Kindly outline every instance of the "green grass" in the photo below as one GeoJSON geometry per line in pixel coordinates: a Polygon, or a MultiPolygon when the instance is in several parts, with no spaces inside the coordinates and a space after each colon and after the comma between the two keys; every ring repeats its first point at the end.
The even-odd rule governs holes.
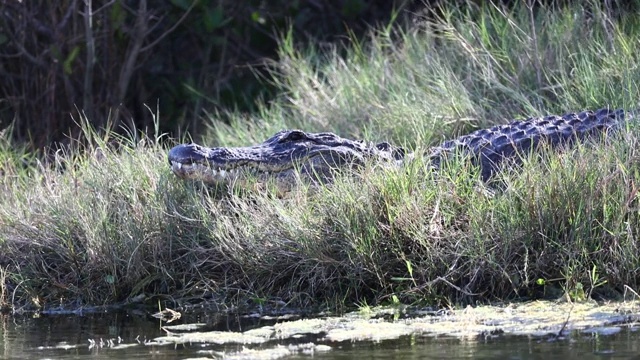
{"type": "MultiPolygon", "coordinates": [[[[400,301],[445,304],[545,296],[620,296],[625,287],[639,288],[640,253],[638,249],[638,131],[632,126],[604,143],[586,144],[562,153],[544,153],[515,170],[502,172],[496,180],[497,190],[482,183],[473,168],[461,161],[449,163],[438,177],[428,172],[421,158],[401,170],[370,167],[321,188],[299,187],[291,197],[279,198],[272,192],[213,189],[176,179],[169,171],[160,138],[143,138],[134,133],[124,137],[84,127],[84,137],[44,165],[2,137],[0,147],[0,302],[12,309],[121,302],[139,295],[175,300],[208,297],[225,304],[284,302],[293,306],[327,306],[335,308],[400,301]]],[[[640,97],[637,45],[640,39],[640,23],[636,16],[614,16],[608,11],[575,7],[534,12],[524,7],[513,10],[489,6],[466,10],[448,9],[438,21],[420,21],[408,27],[379,28],[369,39],[331,50],[295,50],[291,33],[283,38],[280,61],[273,64],[273,80],[282,93],[254,115],[225,112],[214,115],[230,119],[230,126],[213,119],[204,140],[208,145],[240,146],[260,142],[279,129],[295,127],[311,131],[330,130],[347,137],[390,142],[422,151],[446,138],[514,118],[608,106],[634,109],[640,97]]]]}

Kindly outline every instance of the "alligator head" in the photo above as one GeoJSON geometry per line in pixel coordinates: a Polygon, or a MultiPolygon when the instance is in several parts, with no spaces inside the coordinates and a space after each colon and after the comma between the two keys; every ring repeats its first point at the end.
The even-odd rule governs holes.
{"type": "Polygon", "coordinates": [[[288,190],[300,179],[309,180],[313,183],[325,183],[332,180],[337,170],[361,166],[370,158],[392,162],[401,162],[405,154],[403,149],[386,143],[372,144],[342,138],[332,133],[309,133],[298,130],[282,130],[259,145],[244,147],[225,147],[209,148],[195,144],[182,144],[171,149],[167,156],[172,170],[179,178],[198,180],[211,184],[244,182],[253,178],[260,184],[273,179],[280,190],[288,190]]]}

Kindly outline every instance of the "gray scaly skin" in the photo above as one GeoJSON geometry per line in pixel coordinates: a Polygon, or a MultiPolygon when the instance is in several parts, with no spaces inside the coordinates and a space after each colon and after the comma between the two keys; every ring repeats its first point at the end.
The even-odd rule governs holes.
{"type": "MultiPolygon", "coordinates": [[[[262,183],[272,179],[281,191],[288,191],[300,180],[323,183],[330,182],[338,170],[361,166],[368,161],[398,166],[413,158],[414,154],[407,154],[403,149],[385,142],[374,144],[342,138],[332,133],[308,133],[298,130],[282,130],[261,144],[248,147],[225,148],[227,147],[209,148],[195,144],[182,144],[171,149],[168,156],[172,171],[180,178],[198,180],[211,184],[243,182],[250,178],[262,183]]],[[[604,134],[618,127],[626,118],[623,110],[602,109],[595,111],[587,111],[527,119],[476,131],[441,144],[424,153],[428,160],[436,170],[444,158],[457,154],[462,154],[470,157],[473,163],[479,166],[483,181],[490,179],[504,160],[511,159],[517,160],[544,143],[553,148],[570,145],[599,134],[604,134]]]]}

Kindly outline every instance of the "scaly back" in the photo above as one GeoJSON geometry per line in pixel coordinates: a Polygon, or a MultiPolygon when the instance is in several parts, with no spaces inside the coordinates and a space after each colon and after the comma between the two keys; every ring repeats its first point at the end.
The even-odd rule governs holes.
{"type": "Polygon", "coordinates": [[[456,154],[466,155],[470,156],[474,164],[479,165],[481,169],[481,174],[484,181],[489,179],[503,160],[508,159],[518,160],[520,156],[526,155],[543,143],[552,147],[569,146],[577,140],[582,141],[591,137],[605,134],[611,129],[616,128],[625,120],[625,114],[623,110],[613,110],[604,108],[596,111],[585,111],[577,113],[569,113],[562,116],[553,115],[540,118],[531,118],[485,129],[478,130],[471,133],[443,143],[437,147],[433,148],[429,156],[431,162],[437,169],[443,158],[456,154]]]}

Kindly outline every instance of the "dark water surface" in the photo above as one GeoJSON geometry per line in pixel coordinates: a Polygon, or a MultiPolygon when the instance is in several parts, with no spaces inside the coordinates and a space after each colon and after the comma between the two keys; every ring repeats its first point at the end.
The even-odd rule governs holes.
{"type": "MultiPolygon", "coordinates": [[[[581,359],[640,359],[640,327],[629,326],[611,335],[595,335],[578,332],[559,340],[552,341],[548,338],[513,336],[501,336],[489,339],[474,340],[445,337],[436,338],[418,335],[405,336],[398,339],[379,342],[322,342],[322,336],[313,336],[292,340],[273,341],[260,345],[226,345],[204,344],[170,345],[148,345],[154,338],[165,335],[158,320],[149,317],[119,313],[110,314],[37,316],[0,316],[0,359],[164,359],[221,358],[226,354],[235,359],[244,350],[272,348],[285,349],[290,345],[313,342],[330,346],[330,350],[307,353],[296,351],[282,359],[509,359],[581,359]]],[[[232,316],[203,319],[209,325],[206,330],[231,331],[243,331],[267,325],[273,325],[274,321],[241,318],[232,316]]],[[[241,358],[251,359],[257,356],[248,354],[241,358]]]]}

